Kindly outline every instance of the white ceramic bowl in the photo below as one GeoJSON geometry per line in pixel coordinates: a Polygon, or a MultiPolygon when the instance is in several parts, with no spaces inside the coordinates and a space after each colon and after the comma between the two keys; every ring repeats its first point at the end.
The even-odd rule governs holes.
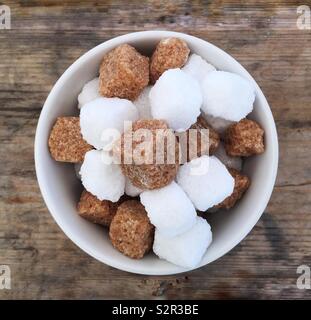
{"type": "Polygon", "coordinates": [[[83,85],[97,75],[100,62],[104,54],[122,43],[129,43],[145,54],[150,54],[158,42],[163,38],[174,36],[184,39],[190,47],[191,51],[200,55],[221,70],[237,73],[253,82],[256,88],[256,97],[254,110],[249,117],[259,122],[265,131],[265,140],[266,150],[262,155],[249,158],[245,163],[244,169],[251,179],[251,186],[240,202],[229,212],[219,212],[208,216],[213,232],[213,241],[199,265],[203,266],[217,259],[228,252],[242,240],[252,229],[262,214],[270,198],[276,177],[278,161],[278,144],[276,128],[270,108],[261,90],[249,73],[234,59],[222,50],[203,40],[185,34],[165,31],[145,31],[123,35],[105,42],[92,49],[72,64],[59,79],[51,91],[42,110],[38,124],[35,141],[35,158],[37,177],[42,194],[47,206],[53,217],[60,227],[73,242],[88,254],[102,262],[119,269],[135,273],[153,275],[164,275],[180,273],[188,270],[159,259],[155,255],[150,254],[141,260],[134,260],[126,257],[113,248],[108,238],[108,233],[101,227],[88,222],[77,215],[76,207],[82,188],[80,183],[75,176],[73,165],[55,162],[51,157],[48,148],[48,139],[50,131],[57,117],[77,114],[77,97],[83,85]]]}

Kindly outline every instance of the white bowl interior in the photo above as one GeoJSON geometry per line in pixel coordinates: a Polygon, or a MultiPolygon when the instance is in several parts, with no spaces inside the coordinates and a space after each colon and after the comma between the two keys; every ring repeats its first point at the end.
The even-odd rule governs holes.
{"type": "Polygon", "coordinates": [[[75,176],[73,165],[58,163],[51,158],[47,142],[50,131],[57,117],[77,114],[77,97],[83,85],[97,75],[100,62],[104,54],[121,43],[130,43],[143,53],[150,54],[158,41],[164,37],[175,36],[185,39],[192,51],[200,55],[219,69],[236,73],[250,80],[255,84],[257,92],[254,110],[249,117],[259,122],[265,131],[265,138],[266,150],[264,154],[249,159],[245,162],[244,170],[250,177],[252,182],[251,186],[240,202],[232,210],[218,212],[207,216],[213,231],[213,243],[208,249],[200,265],[201,266],[215,260],[230,250],[236,245],[249,233],[260,217],[266,206],[271,194],[275,180],[278,160],[278,147],[277,136],[274,121],[268,104],[262,92],[253,79],[239,63],[223,51],[209,43],[200,39],[180,33],[161,31],[147,31],[124,35],[108,41],[96,47],[85,54],[70,67],[66,71],[54,86],[45,104],[40,117],[36,134],[35,149],[36,168],[39,185],[45,201],[52,215],[60,227],[72,241],[86,252],[100,261],[117,268],[134,273],[163,275],[183,272],[187,270],[161,260],[151,253],[142,260],[134,260],[126,257],[113,248],[107,236],[107,230],[90,223],[79,217],[76,211],[76,207],[82,188],[81,184],[75,176]]]}

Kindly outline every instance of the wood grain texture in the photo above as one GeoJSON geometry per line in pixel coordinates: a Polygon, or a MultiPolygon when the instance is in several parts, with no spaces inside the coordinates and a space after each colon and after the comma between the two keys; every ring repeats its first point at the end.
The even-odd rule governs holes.
{"type": "Polygon", "coordinates": [[[194,298],[205,299],[270,298],[311,299],[311,290],[297,290],[297,266],[304,264],[311,266],[311,90],[311,30],[297,30],[296,23],[297,16],[296,9],[302,2],[289,0],[247,1],[247,5],[235,0],[211,1],[77,1],[51,0],[42,1],[5,1],[12,9],[12,30],[0,30],[0,256],[0,264],[10,264],[12,272],[12,290],[0,290],[0,299],[52,299],[63,298],[72,299],[143,298],[157,299],[172,298],[177,299],[194,298]],[[61,74],[79,56],[96,45],[115,36],[134,31],[164,29],[185,32],[208,40],[234,56],[255,78],[263,90],[271,106],[278,128],[280,147],[280,162],[277,183],[270,202],[263,217],[243,242],[228,254],[212,264],[195,271],[177,276],[155,277],[134,275],[111,268],[92,259],[74,245],[56,225],[44,204],[36,180],[33,155],[33,145],[36,126],[41,109],[50,89],[61,74]]]}

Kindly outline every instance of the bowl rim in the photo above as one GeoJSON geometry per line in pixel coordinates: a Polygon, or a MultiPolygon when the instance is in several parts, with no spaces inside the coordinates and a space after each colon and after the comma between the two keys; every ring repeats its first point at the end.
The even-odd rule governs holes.
{"type": "Polygon", "coordinates": [[[52,88],[43,106],[38,122],[35,136],[34,149],[35,168],[39,187],[45,203],[50,213],[60,228],[71,241],[89,255],[97,260],[120,270],[138,274],[149,275],[169,275],[181,273],[194,270],[202,267],[220,258],[230,251],[244,239],[251,231],[262,215],[270,199],[274,186],[277,174],[279,150],[277,132],[272,112],[264,95],[257,83],[244,67],[230,55],[218,47],[207,41],[185,33],[162,30],[154,31],[142,31],[129,33],[115,37],[100,44],[89,50],[71,64],[56,82],[52,88]],[[243,231],[236,237],[235,241],[229,242],[216,254],[196,267],[191,269],[187,269],[173,265],[168,271],[150,272],[143,267],[135,268],[129,267],[122,263],[118,263],[118,259],[111,259],[99,257],[95,252],[93,252],[83,244],[81,240],[73,234],[70,230],[66,228],[62,221],[55,212],[55,209],[44,182],[43,169],[40,162],[40,145],[42,142],[41,133],[44,129],[44,123],[43,119],[48,116],[48,106],[53,97],[53,93],[66,82],[71,73],[78,68],[84,61],[89,59],[104,47],[116,45],[149,37],[180,37],[186,40],[190,39],[197,42],[206,43],[233,62],[237,63],[243,72],[254,84],[259,98],[264,105],[266,113],[269,128],[272,134],[272,146],[271,173],[263,195],[261,204],[257,209],[257,213],[251,221],[249,221],[248,225],[243,227],[243,231]]]}

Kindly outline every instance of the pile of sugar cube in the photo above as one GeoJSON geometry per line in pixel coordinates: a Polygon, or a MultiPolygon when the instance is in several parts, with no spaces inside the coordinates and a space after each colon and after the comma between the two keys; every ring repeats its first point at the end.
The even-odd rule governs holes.
{"type": "Polygon", "coordinates": [[[78,98],[79,117],[58,117],[51,131],[48,143],[52,157],[57,161],[74,163],[76,172],[84,187],[77,209],[80,216],[91,222],[108,227],[111,243],[120,252],[131,258],[140,259],[152,249],[158,257],[185,268],[193,268],[199,265],[207,249],[212,242],[212,231],[208,221],[208,213],[222,208],[230,210],[250,187],[250,179],[242,172],[243,158],[264,153],[264,131],[258,123],[245,117],[252,112],[255,99],[255,89],[252,83],[239,75],[219,70],[195,53],[191,53],[186,41],[178,38],[166,38],[158,43],[151,57],[146,57],[129,44],[122,44],[104,55],[99,68],[99,76],[85,84],[78,98]],[[160,154],[163,161],[158,161],[157,139],[164,139],[164,147],[160,154]],[[132,141],[128,149],[128,139],[132,141]],[[195,130],[195,140],[192,135],[195,130]]]}

